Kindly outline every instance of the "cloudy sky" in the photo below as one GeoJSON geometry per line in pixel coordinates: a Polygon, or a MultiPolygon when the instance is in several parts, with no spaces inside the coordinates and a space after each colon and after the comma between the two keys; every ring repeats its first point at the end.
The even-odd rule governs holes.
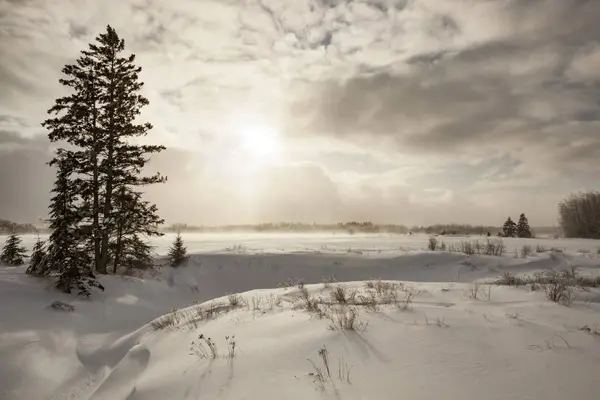
{"type": "Polygon", "coordinates": [[[136,54],[150,104],[141,116],[156,126],[147,139],[170,148],[154,160],[151,167],[168,175],[169,183],[147,191],[168,221],[207,224],[250,223],[264,221],[318,221],[364,220],[412,224],[455,222],[499,225],[508,216],[526,212],[532,225],[555,225],[557,201],[572,191],[600,187],[600,0],[227,0],[0,0],[0,217],[30,222],[45,215],[53,174],[45,164],[50,156],[46,133],[40,125],[56,97],[64,93],[58,82],[61,67],[73,60],[110,23],[126,41],[127,50],[136,54]]]}

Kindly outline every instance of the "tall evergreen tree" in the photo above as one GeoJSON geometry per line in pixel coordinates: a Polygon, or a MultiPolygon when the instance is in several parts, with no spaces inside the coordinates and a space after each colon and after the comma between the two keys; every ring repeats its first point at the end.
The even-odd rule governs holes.
{"type": "Polygon", "coordinates": [[[517,227],[513,220],[509,217],[506,221],[503,226],[503,236],[506,237],[516,237],[517,231],[517,227]]]}
{"type": "Polygon", "coordinates": [[[46,260],[46,255],[45,242],[41,240],[39,235],[33,249],[29,266],[26,271],[27,274],[37,276],[43,275],[44,267],[44,263],[46,260]]]}
{"type": "Polygon", "coordinates": [[[17,234],[13,232],[7,239],[0,255],[0,262],[1,262],[7,265],[15,265],[13,266],[23,265],[25,262],[26,253],[26,249],[22,245],[22,240],[17,234]]]}
{"type": "Polygon", "coordinates": [[[157,226],[163,222],[158,216],[156,206],[141,200],[140,186],[163,182],[167,179],[160,175],[142,176],[142,172],[151,155],[166,149],[162,146],[138,144],[137,139],[146,135],[152,127],[149,123],[135,124],[142,108],[149,101],[139,93],[144,84],[138,80],[141,69],[134,64],[135,55],[124,56],[125,43],[109,25],[106,32],[99,35],[96,39],[74,64],[65,66],[62,71],[66,77],[59,82],[70,89],[72,94],[58,99],[48,113],[56,115],[42,123],[48,129],[50,142],[66,142],[68,149],[59,149],[51,165],[63,164],[63,171],[56,174],[65,193],[58,191],[56,196],[69,196],[69,206],[59,211],[70,215],[67,222],[58,221],[59,209],[51,217],[51,227],[60,231],[50,238],[50,265],[59,265],[63,253],[56,250],[67,245],[79,254],[81,261],[90,260],[80,266],[82,276],[90,277],[92,270],[107,274],[109,264],[116,271],[125,251],[120,247],[131,242],[135,236],[138,245],[143,237],[158,234],[157,226]],[[118,199],[124,194],[131,195],[132,200],[124,201],[118,199]]]}
{"type": "Polygon", "coordinates": [[[516,231],[518,237],[521,238],[530,238],[532,237],[532,233],[527,219],[524,213],[523,212],[520,216],[517,226],[516,231]]]}
{"type": "Polygon", "coordinates": [[[178,233],[172,245],[169,250],[168,254],[169,262],[172,267],[176,267],[182,265],[187,259],[187,249],[184,245],[183,240],[179,232],[178,233]]]}

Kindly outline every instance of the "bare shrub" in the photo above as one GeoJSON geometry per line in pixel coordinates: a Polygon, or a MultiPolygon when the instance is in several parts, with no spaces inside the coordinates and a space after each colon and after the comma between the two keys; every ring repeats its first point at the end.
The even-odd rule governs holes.
{"type": "Polygon", "coordinates": [[[506,249],[505,245],[502,239],[486,239],[484,254],[490,256],[502,256],[504,253],[506,249]]]}
{"type": "Polygon", "coordinates": [[[466,255],[474,255],[475,253],[475,247],[472,242],[468,241],[461,241],[460,244],[460,252],[464,253],[466,255]]]}
{"type": "Polygon", "coordinates": [[[520,254],[522,258],[525,258],[533,255],[534,252],[532,246],[530,245],[523,245],[521,249],[520,250],[520,254]]]}
{"type": "Polygon", "coordinates": [[[544,253],[549,251],[550,250],[546,248],[543,246],[538,244],[536,247],[536,253],[544,253]]]}
{"type": "Polygon", "coordinates": [[[491,301],[491,292],[492,288],[491,285],[484,285],[484,287],[481,291],[481,296],[482,300],[487,301],[491,301]]]}
{"type": "Polygon", "coordinates": [[[238,294],[230,294],[228,297],[230,307],[235,308],[241,307],[244,306],[244,299],[238,294]]]}
{"type": "Polygon", "coordinates": [[[569,280],[565,278],[556,276],[558,277],[540,285],[544,290],[546,294],[547,299],[553,302],[562,304],[567,306],[572,304],[575,298],[575,295],[573,289],[570,285],[569,280]]]}
{"type": "Polygon", "coordinates": [[[354,302],[357,294],[357,290],[348,291],[345,286],[340,285],[333,289],[334,290],[330,293],[332,301],[336,302],[340,304],[349,304],[354,302]]]}
{"type": "Polygon", "coordinates": [[[377,312],[379,311],[378,306],[377,296],[376,292],[370,292],[365,295],[358,295],[356,300],[355,303],[357,305],[363,306],[368,310],[366,311],[377,312]]]}
{"type": "Polygon", "coordinates": [[[504,273],[503,278],[500,279],[495,282],[498,285],[504,285],[518,287],[524,285],[525,283],[523,279],[515,276],[511,273],[507,271],[507,272],[504,273]]]}
{"type": "Polygon", "coordinates": [[[277,306],[278,308],[281,304],[281,300],[282,301],[281,297],[272,293],[271,293],[269,297],[269,307],[271,310],[275,307],[277,306]]]}
{"type": "Polygon", "coordinates": [[[303,278],[292,277],[285,280],[285,281],[278,284],[278,287],[283,288],[289,288],[297,286],[304,285],[304,281],[303,278]]]}
{"type": "Polygon", "coordinates": [[[349,308],[345,308],[337,309],[336,312],[330,315],[331,323],[328,329],[335,330],[360,331],[365,331],[368,324],[360,321],[358,308],[354,307],[349,308]]]}
{"type": "Polygon", "coordinates": [[[442,251],[446,252],[445,251],[447,250],[447,246],[445,242],[443,240],[439,246],[439,250],[442,251]]]}
{"type": "Polygon", "coordinates": [[[311,297],[307,289],[302,285],[300,288],[300,294],[299,298],[300,302],[300,308],[301,308],[311,313],[314,313],[320,320],[326,316],[326,311],[323,306],[318,299],[311,297]]]}
{"type": "Polygon", "coordinates": [[[161,330],[169,328],[174,326],[178,324],[180,319],[178,314],[176,310],[173,310],[151,322],[151,325],[154,330],[161,330]]]}
{"type": "Polygon", "coordinates": [[[430,237],[428,243],[428,249],[431,251],[435,251],[438,249],[438,245],[437,238],[435,237],[430,237]]]}
{"type": "Polygon", "coordinates": [[[600,287],[600,275],[594,276],[582,276],[578,275],[575,279],[578,286],[583,287],[593,287],[595,288],[600,287]]]}
{"type": "Polygon", "coordinates": [[[263,304],[263,297],[259,295],[255,296],[253,296],[251,300],[251,306],[252,310],[256,311],[261,309],[263,304]]]}
{"type": "Polygon", "coordinates": [[[403,310],[407,310],[411,309],[413,301],[414,296],[412,292],[407,292],[404,298],[401,302],[396,303],[398,307],[399,308],[403,310]]]}
{"type": "Polygon", "coordinates": [[[375,289],[378,295],[381,296],[390,291],[394,289],[395,289],[395,284],[389,283],[390,282],[385,282],[380,279],[375,284],[375,289]]]}
{"type": "Polygon", "coordinates": [[[481,285],[478,283],[473,283],[468,293],[468,295],[469,299],[476,300],[478,296],[480,287],[481,285]]]}

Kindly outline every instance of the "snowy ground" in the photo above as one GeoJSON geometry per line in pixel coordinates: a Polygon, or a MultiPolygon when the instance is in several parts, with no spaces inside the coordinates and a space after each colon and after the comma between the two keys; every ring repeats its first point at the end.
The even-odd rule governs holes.
{"type": "MultiPolygon", "coordinates": [[[[472,281],[490,281],[508,271],[514,274],[578,267],[579,274],[600,274],[596,240],[504,240],[509,250],[505,257],[467,256],[460,254],[425,251],[427,236],[269,235],[184,235],[189,250],[195,253],[189,267],[174,270],[165,267],[155,278],[102,277],[107,290],[88,301],[60,294],[46,287],[46,283],[24,276],[24,268],[0,267],[0,399],[323,399],[432,399],[536,399],[597,399],[597,373],[600,366],[600,337],[593,329],[600,326],[600,290],[577,291],[577,299],[569,308],[546,301],[544,293],[523,288],[484,286],[474,299],[472,281]],[[377,307],[327,305],[324,317],[300,308],[302,295],[300,287],[278,288],[282,282],[304,280],[310,296],[330,304],[330,292],[340,285],[358,297],[385,303],[391,298],[364,284],[379,278],[392,281],[395,300],[377,307]],[[202,333],[218,345],[216,360],[190,355],[190,344],[202,333]],[[359,320],[367,329],[355,331],[329,329],[333,321],[356,308],[359,320]],[[527,244],[564,249],[564,254],[539,253],[525,259],[514,257],[514,250],[527,244]],[[46,308],[54,300],[66,301],[77,307],[72,314],[46,308]],[[244,301],[238,308],[230,309],[229,293],[240,293],[244,301]],[[226,336],[235,336],[235,358],[229,358],[226,336]],[[331,378],[317,351],[326,346],[331,378]],[[311,361],[324,373],[322,383],[311,361]],[[155,328],[166,321],[174,322],[163,329],[155,328]],[[170,309],[189,307],[166,316],[170,309]],[[338,283],[322,284],[333,277],[338,283]]],[[[163,255],[173,237],[162,237],[156,243],[158,252],[163,255]]],[[[447,242],[485,238],[442,238],[447,242]]],[[[28,247],[35,238],[26,237],[28,247]]]]}

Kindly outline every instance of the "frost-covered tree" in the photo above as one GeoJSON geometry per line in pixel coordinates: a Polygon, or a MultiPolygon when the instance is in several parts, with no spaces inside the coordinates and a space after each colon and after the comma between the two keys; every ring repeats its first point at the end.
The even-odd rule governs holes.
{"type": "Polygon", "coordinates": [[[22,240],[17,234],[13,232],[7,239],[0,255],[0,262],[7,265],[15,265],[13,266],[23,265],[27,256],[25,247],[22,246],[22,240]]]}
{"type": "Polygon", "coordinates": [[[503,236],[506,237],[516,237],[517,233],[517,226],[513,220],[509,217],[506,221],[503,226],[503,236]]]}
{"type": "Polygon", "coordinates": [[[176,267],[181,265],[187,261],[187,249],[184,244],[183,240],[179,232],[168,252],[169,263],[172,267],[176,267]]]}
{"type": "Polygon", "coordinates": [[[522,213],[517,224],[517,236],[520,238],[531,238],[532,236],[531,228],[530,227],[527,219],[524,213],[522,213]]]}
{"type": "Polygon", "coordinates": [[[46,255],[45,242],[38,236],[37,240],[33,248],[30,260],[30,264],[26,271],[27,274],[35,276],[40,276],[44,274],[44,265],[43,265],[46,260],[46,255]]]}
{"type": "MultiPolygon", "coordinates": [[[[71,91],[67,96],[59,98],[49,112],[53,117],[42,123],[49,131],[49,141],[62,143],[66,147],[58,149],[53,165],[63,164],[63,172],[57,171],[57,180],[62,179],[61,186],[70,193],[67,208],[60,212],[69,214],[68,222],[57,221],[58,209],[51,218],[51,227],[60,231],[50,238],[49,253],[53,265],[67,265],[72,263],[65,258],[80,260],[80,276],[93,277],[92,271],[107,273],[110,265],[115,272],[127,251],[120,247],[131,242],[135,236],[138,243],[146,236],[157,234],[157,226],[163,222],[158,216],[156,206],[141,200],[142,186],[164,182],[165,178],[159,174],[143,177],[142,172],[152,154],[165,150],[163,146],[140,144],[138,138],[146,136],[152,124],[135,122],[148,100],[140,94],[143,84],[139,78],[140,68],[134,64],[135,55],[124,55],[125,43],[110,25],[78,59],[75,64],[65,66],[62,71],[65,77],[59,81],[71,91]],[[119,199],[124,192],[136,200],[124,202],[119,199]],[[74,254],[59,252],[67,245],[74,254]]],[[[72,270],[70,276],[78,275],[72,270]]]]}

